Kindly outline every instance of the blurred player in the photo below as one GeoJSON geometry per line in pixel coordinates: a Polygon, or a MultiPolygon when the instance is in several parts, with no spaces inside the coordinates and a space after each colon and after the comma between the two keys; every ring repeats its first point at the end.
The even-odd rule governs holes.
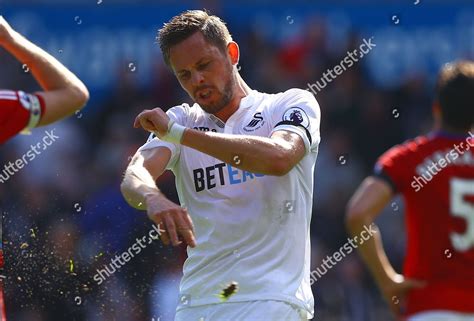
{"type": "MultiPolygon", "coordinates": [[[[82,107],[87,102],[89,94],[87,89],[82,82],[56,59],[18,33],[0,15],[0,45],[22,63],[26,63],[35,78],[44,90],[31,95],[22,91],[0,90],[0,145],[22,131],[28,131],[35,127],[45,125],[66,117],[82,107]]],[[[0,295],[1,320],[6,320],[2,288],[0,295]]],[[[3,252],[0,245],[0,269],[3,269],[3,252]]],[[[0,288],[2,287],[3,273],[1,273],[0,288]]]]}
{"type": "Polygon", "coordinates": [[[27,65],[29,69],[44,91],[31,94],[20,91],[6,90],[0,90],[0,145],[23,130],[27,131],[34,127],[46,125],[70,115],[85,105],[88,99],[88,92],[84,84],[72,73],[57,60],[43,50],[32,43],[13,29],[1,15],[0,17],[0,45],[22,63],[27,65]]]}
{"type": "Polygon", "coordinates": [[[437,95],[433,110],[435,121],[435,130],[426,136],[421,136],[394,147],[380,157],[376,165],[374,174],[363,182],[350,201],[347,214],[347,225],[352,235],[356,235],[366,226],[370,225],[395,194],[401,194],[405,200],[408,247],[402,275],[396,273],[387,258],[378,234],[358,248],[375,279],[381,291],[395,313],[407,315],[409,321],[461,321],[474,320],[474,132],[474,62],[463,61],[446,65],[441,71],[437,84],[437,95]]]}
{"type": "Polygon", "coordinates": [[[4,265],[3,244],[3,217],[0,217],[0,321],[6,321],[5,308],[4,298],[3,293],[3,281],[5,277],[4,274],[4,265]]]}
{"type": "Polygon", "coordinates": [[[167,231],[161,235],[163,242],[178,245],[180,236],[189,246],[180,288],[181,300],[176,316],[177,321],[197,320],[202,317],[207,321],[237,320],[242,321],[266,320],[279,321],[298,321],[312,318],[314,302],[310,286],[310,225],[313,189],[313,175],[319,141],[320,110],[317,101],[308,91],[297,89],[271,95],[252,90],[241,77],[236,67],[239,60],[239,47],[232,39],[226,26],[219,18],[202,11],[189,11],[174,18],[159,31],[159,41],[165,60],[176,76],[182,87],[194,101],[194,105],[183,104],[173,107],[166,113],[159,108],[142,112],[135,121],[135,125],[155,133],[137,152],[126,171],[122,187],[123,195],[131,205],[140,209],[146,209],[149,217],[167,231]],[[158,190],[155,181],[167,168],[175,173],[181,206],[172,203],[158,190]]]}

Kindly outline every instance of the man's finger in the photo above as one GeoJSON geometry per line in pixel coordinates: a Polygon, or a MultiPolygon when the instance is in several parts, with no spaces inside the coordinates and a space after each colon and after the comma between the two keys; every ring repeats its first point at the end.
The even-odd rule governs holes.
{"type": "Polygon", "coordinates": [[[170,243],[169,236],[164,223],[160,215],[152,215],[151,218],[154,223],[158,226],[159,232],[160,230],[159,236],[161,240],[165,245],[169,245],[170,243]]]}
{"type": "Polygon", "coordinates": [[[196,242],[194,234],[191,228],[178,228],[178,230],[180,234],[185,240],[188,245],[193,248],[196,247],[196,242]]]}
{"type": "Polygon", "coordinates": [[[414,279],[408,279],[407,282],[411,284],[412,288],[423,288],[427,286],[427,282],[422,280],[414,279]]]}
{"type": "Polygon", "coordinates": [[[138,128],[140,127],[140,123],[139,119],[140,115],[139,115],[135,118],[133,126],[134,128],[138,128]]]}
{"type": "Polygon", "coordinates": [[[163,215],[163,220],[165,223],[167,232],[168,232],[171,242],[174,246],[176,246],[180,244],[182,242],[179,241],[175,223],[174,224],[173,217],[168,213],[167,213],[163,215]]]}
{"type": "Polygon", "coordinates": [[[402,290],[404,294],[411,290],[412,289],[417,289],[424,288],[427,284],[425,281],[413,279],[405,279],[405,280],[403,283],[402,290]]]}
{"type": "Polygon", "coordinates": [[[191,228],[194,234],[195,229],[194,231],[194,225],[190,216],[189,213],[188,213],[186,208],[184,208],[185,214],[184,218],[183,218],[186,224],[191,227],[191,228]]]}
{"type": "Polygon", "coordinates": [[[165,244],[167,247],[170,243],[170,240],[169,235],[166,229],[166,226],[161,216],[162,215],[152,214],[154,215],[149,215],[149,218],[159,227],[160,233],[160,238],[164,245],[165,244]]]}
{"type": "Polygon", "coordinates": [[[155,132],[159,131],[157,129],[158,127],[149,119],[145,119],[142,124],[142,127],[146,130],[150,132],[155,132]]]}
{"type": "Polygon", "coordinates": [[[192,247],[196,247],[196,242],[193,229],[192,227],[192,223],[190,222],[186,219],[187,215],[187,211],[183,211],[183,212],[176,215],[175,218],[177,226],[178,232],[184,239],[187,244],[192,247]]]}
{"type": "Polygon", "coordinates": [[[151,113],[145,118],[144,118],[146,125],[149,128],[154,131],[158,129],[160,124],[159,123],[159,116],[158,118],[156,114],[151,114],[151,113]]]}
{"type": "Polygon", "coordinates": [[[162,231],[160,235],[160,238],[164,245],[165,244],[167,247],[170,243],[170,239],[167,231],[165,230],[166,231],[162,231]]]}
{"type": "Polygon", "coordinates": [[[136,128],[140,127],[140,121],[143,115],[149,111],[147,110],[145,110],[143,111],[137,115],[134,121],[134,128],[136,128]]]}
{"type": "Polygon", "coordinates": [[[138,122],[136,126],[138,127],[142,127],[143,129],[147,131],[152,132],[158,131],[158,126],[152,118],[148,116],[142,115],[143,116],[139,116],[138,122]]]}

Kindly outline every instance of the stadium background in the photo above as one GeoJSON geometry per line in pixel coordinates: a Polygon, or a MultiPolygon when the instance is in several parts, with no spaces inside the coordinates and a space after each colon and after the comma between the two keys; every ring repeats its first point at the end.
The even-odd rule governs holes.
{"type": "MultiPolygon", "coordinates": [[[[364,176],[370,173],[376,157],[393,145],[430,129],[433,86],[438,69],[448,61],[461,58],[474,59],[474,5],[469,1],[353,1],[220,1],[114,1],[110,0],[44,1],[0,1],[0,12],[18,30],[51,53],[72,70],[85,82],[92,95],[86,109],[51,127],[60,138],[33,161],[0,186],[0,207],[4,220],[4,245],[6,256],[6,299],[9,321],[50,321],[63,320],[112,321],[171,320],[178,297],[177,290],[185,249],[164,248],[159,241],[153,243],[101,285],[92,280],[93,275],[116,255],[126,251],[138,237],[146,236],[152,225],[145,214],[129,207],[120,196],[119,183],[130,156],[148,138],[145,132],[131,128],[134,117],[140,110],[158,106],[166,108],[188,99],[171,73],[164,67],[155,38],[157,29],[172,16],[189,8],[207,8],[224,19],[241,49],[241,73],[250,86],[261,91],[276,92],[292,87],[304,88],[321,79],[324,71],[340,63],[344,56],[371,37],[376,46],[370,53],[316,95],[322,110],[322,139],[315,175],[315,192],[312,225],[312,270],[321,264],[324,257],[338,250],[347,240],[343,222],[344,209],[349,197],[364,176]]],[[[316,304],[316,320],[391,320],[379,293],[357,254],[353,252],[313,285],[316,304]]],[[[396,199],[384,212],[378,223],[383,232],[385,248],[399,271],[405,250],[402,200],[396,199]]],[[[0,49],[0,87],[33,91],[39,89],[31,76],[21,65],[0,49]]],[[[35,130],[33,135],[17,137],[0,149],[0,166],[20,157],[45,135],[44,128],[35,130]]],[[[172,175],[168,173],[159,179],[159,185],[172,199],[176,199],[172,175]]]]}

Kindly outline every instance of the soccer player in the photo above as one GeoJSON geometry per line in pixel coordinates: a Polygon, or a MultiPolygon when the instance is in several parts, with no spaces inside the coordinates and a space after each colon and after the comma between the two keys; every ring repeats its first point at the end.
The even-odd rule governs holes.
{"type": "Polygon", "coordinates": [[[159,42],[165,61],[177,78],[182,87],[195,102],[192,106],[180,104],[165,112],[159,108],[144,111],[137,116],[134,124],[154,133],[136,153],[126,171],[121,187],[123,195],[132,206],[147,211],[148,216],[165,230],[161,237],[165,244],[178,245],[183,239],[188,245],[188,257],[184,265],[184,276],[180,285],[181,300],[176,313],[176,321],[198,320],[202,318],[208,321],[234,320],[247,321],[261,320],[284,321],[305,320],[313,316],[313,298],[310,286],[310,227],[313,187],[313,175],[320,139],[320,108],[313,95],[302,89],[293,89],[277,94],[266,94],[251,89],[240,76],[236,66],[239,60],[239,49],[222,20],[203,11],[186,11],[175,17],[159,31],[159,42]],[[155,181],[166,169],[171,169],[176,176],[176,183],[181,205],[173,204],[158,190],[155,181]]]}
{"type": "Polygon", "coordinates": [[[373,175],[365,179],[350,201],[347,210],[347,225],[351,235],[357,235],[366,226],[370,225],[395,194],[402,194],[406,208],[406,223],[408,246],[404,264],[403,275],[396,273],[385,253],[378,233],[358,249],[384,296],[395,313],[407,316],[409,321],[455,321],[474,320],[474,129],[474,62],[463,61],[448,64],[442,69],[438,78],[433,113],[435,121],[435,130],[425,136],[421,136],[394,147],[381,156],[377,162],[373,175]]]}
{"type": "Polygon", "coordinates": [[[26,93],[22,91],[0,90],[0,145],[22,131],[28,131],[32,128],[49,124],[70,115],[85,105],[89,96],[88,90],[82,82],[56,59],[15,31],[1,15],[0,18],[0,46],[4,48],[23,64],[26,64],[29,69],[44,90],[33,94],[26,93]]]}
{"type": "MultiPolygon", "coordinates": [[[[88,90],[82,82],[56,59],[32,43],[12,28],[2,16],[0,16],[0,45],[22,63],[27,65],[35,78],[40,84],[44,90],[33,94],[26,93],[22,91],[0,90],[0,145],[22,131],[28,131],[35,127],[49,124],[67,116],[84,106],[89,97],[88,90]]],[[[6,321],[2,285],[4,279],[0,279],[0,320],[6,321]]],[[[3,270],[3,252],[0,239],[0,269],[3,270]]],[[[1,223],[0,225],[0,236],[1,234],[1,223]]]]}

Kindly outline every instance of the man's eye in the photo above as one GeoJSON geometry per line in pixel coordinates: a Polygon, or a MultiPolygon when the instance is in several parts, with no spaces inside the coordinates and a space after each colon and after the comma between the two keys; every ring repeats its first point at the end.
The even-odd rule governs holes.
{"type": "Polygon", "coordinates": [[[199,69],[201,69],[201,70],[207,67],[208,65],[209,67],[210,62],[206,63],[199,65],[199,69]]]}
{"type": "Polygon", "coordinates": [[[189,73],[183,73],[179,75],[179,78],[185,80],[189,78],[189,73]]]}

